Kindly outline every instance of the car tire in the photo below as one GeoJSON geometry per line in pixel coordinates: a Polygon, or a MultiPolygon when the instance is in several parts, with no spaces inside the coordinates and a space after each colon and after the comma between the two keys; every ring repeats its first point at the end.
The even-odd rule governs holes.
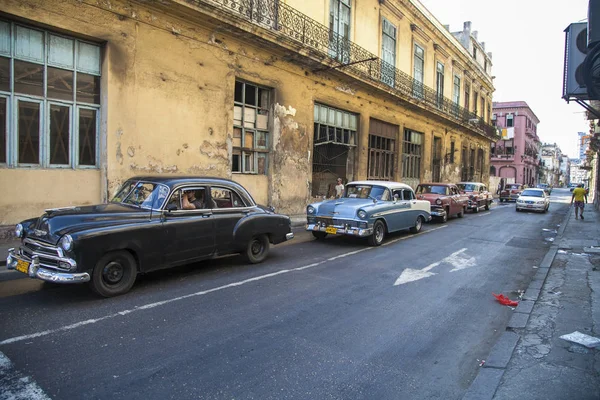
{"type": "Polygon", "coordinates": [[[266,234],[262,234],[254,237],[248,242],[244,256],[247,261],[252,264],[260,263],[265,260],[268,255],[270,246],[269,240],[266,234]]]}
{"type": "Polygon", "coordinates": [[[328,234],[326,232],[316,231],[312,231],[312,233],[313,237],[319,240],[321,240],[325,238],[328,234]]]}
{"type": "Polygon", "coordinates": [[[368,238],[369,244],[369,245],[374,246],[379,246],[382,244],[385,237],[386,230],[385,225],[381,220],[377,220],[374,224],[373,229],[373,234],[368,238]]]}
{"type": "Polygon", "coordinates": [[[458,218],[463,218],[465,213],[466,208],[464,206],[459,213],[457,215],[458,218]]]}
{"type": "Polygon", "coordinates": [[[420,216],[418,216],[414,226],[410,228],[410,232],[413,233],[417,233],[421,230],[423,222],[423,218],[420,216]]]}
{"type": "Polygon", "coordinates": [[[137,262],[130,252],[122,250],[106,253],[97,263],[93,270],[90,282],[91,289],[99,295],[103,297],[111,297],[121,295],[129,291],[135,282],[137,275],[137,262]]]}
{"type": "Polygon", "coordinates": [[[486,201],[485,208],[486,211],[489,211],[490,209],[491,201],[486,201]]]}
{"type": "Polygon", "coordinates": [[[445,215],[444,216],[440,218],[440,222],[442,223],[446,223],[448,219],[449,213],[449,209],[444,210],[446,211],[445,215]]]}
{"type": "Polygon", "coordinates": [[[475,204],[475,208],[472,210],[476,213],[479,213],[480,209],[479,208],[480,206],[478,202],[475,204]]]}

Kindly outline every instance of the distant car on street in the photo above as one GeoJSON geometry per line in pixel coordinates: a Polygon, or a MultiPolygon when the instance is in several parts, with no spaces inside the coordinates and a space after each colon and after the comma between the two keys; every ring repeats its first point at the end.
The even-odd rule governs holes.
{"type": "Polygon", "coordinates": [[[500,191],[499,198],[500,202],[516,201],[520,194],[524,189],[524,185],[520,183],[509,183],[505,185],[505,189],[500,191]]]}
{"type": "Polygon", "coordinates": [[[257,205],[251,195],[240,184],[226,179],[195,177],[158,177],[147,176],[128,179],[108,204],[48,209],[43,215],[23,221],[16,226],[16,236],[22,239],[19,249],[10,249],[7,259],[7,267],[45,281],[60,283],[76,283],[89,282],[91,288],[101,296],[109,297],[126,293],[133,285],[138,274],[229,254],[241,254],[251,263],[259,263],[267,257],[270,244],[277,244],[293,238],[290,217],[276,213],[271,209],[257,205]]]}
{"type": "Polygon", "coordinates": [[[431,220],[431,209],[429,201],[417,199],[413,190],[410,186],[399,182],[373,181],[355,181],[347,184],[342,198],[310,204],[307,208],[307,221],[306,230],[311,232],[315,238],[322,239],[329,235],[346,235],[367,238],[370,245],[377,246],[382,244],[387,233],[408,229],[415,234],[420,231],[423,223],[431,220]]]}
{"type": "Polygon", "coordinates": [[[455,215],[460,218],[463,217],[469,205],[469,197],[465,194],[461,194],[459,189],[455,184],[447,183],[422,183],[417,186],[415,191],[418,199],[430,201],[431,207],[431,216],[438,219],[442,222],[446,222],[450,216],[455,215]]]}
{"type": "Polygon", "coordinates": [[[551,186],[546,183],[540,183],[536,185],[537,188],[542,189],[545,191],[546,191],[547,195],[550,196],[552,191],[552,186],[551,186]]]}
{"type": "Polygon", "coordinates": [[[544,189],[536,188],[530,188],[522,191],[518,198],[516,200],[516,204],[515,208],[517,212],[524,210],[538,211],[543,212],[547,212],[550,205],[550,201],[549,197],[544,189]]]}
{"type": "Polygon", "coordinates": [[[491,205],[493,202],[493,196],[487,189],[486,185],[480,182],[460,182],[456,184],[461,193],[468,195],[469,200],[467,208],[474,211],[475,213],[479,212],[481,207],[485,207],[485,210],[489,210],[491,205]]]}

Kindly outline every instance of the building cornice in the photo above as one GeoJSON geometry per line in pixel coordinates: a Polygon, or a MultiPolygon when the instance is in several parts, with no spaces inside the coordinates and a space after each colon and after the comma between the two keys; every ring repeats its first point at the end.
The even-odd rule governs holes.
{"type": "Polygon", "coordinates": [[[383,9],[388,11],[390,12],[400,19],[404,19],[404,14],[392,1],[380,0],[380,4],[381,4],[383,9]]]}
{"type": "Polygon", "coordinates": [[[439,44],[434,42],[434,50],[442,55],[446,58],[450,58],[450,54],[439,44]]]}
{"type": "Polygon", "coordinates": [[[431,38],[425,33],[423,29],[418,26],[417,24],[413,23],[410,24],[411,31],[421,38],[423,40],[426,42],[432,41],[431,40],[431,38]]]}

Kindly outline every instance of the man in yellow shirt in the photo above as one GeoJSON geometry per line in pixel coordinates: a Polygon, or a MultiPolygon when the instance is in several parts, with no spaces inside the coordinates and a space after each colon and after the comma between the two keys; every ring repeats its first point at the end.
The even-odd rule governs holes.
{"type": "Polygon", "coordinates": [[[582,220],[584,219],[583,213],[584,209],[584,204],[587,203],[587,192],[584,188],[582,183],[577,188],[573,189],[571,201],[571,206],[575,201],[575,216],[578,220],[578,209],[582,220]]]}

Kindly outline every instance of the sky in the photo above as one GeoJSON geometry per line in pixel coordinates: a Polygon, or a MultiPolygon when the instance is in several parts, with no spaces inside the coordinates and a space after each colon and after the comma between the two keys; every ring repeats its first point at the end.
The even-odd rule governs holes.
{"type": "Polygon", "coordinates": [[[540,121],[537,132],[542,143],[555,143],[571,158],[578,158],[577,147],[577,132],[589,132],[589,123],[585,118],[585,109],[576,103],[567,104],[562,98],[565,36],[564,29],[571,23],[587,20],[588,0],[552,1],[539,0],[419,0],[443,25],[450,25],[450,32],[463,31],[463,22],[472,21],[472,31],[478,31],[478,42],[485,42],[486,52],[492,52],[492,76],[495,76],[494,85],[493,101],[526,101],[540,121]]]}

